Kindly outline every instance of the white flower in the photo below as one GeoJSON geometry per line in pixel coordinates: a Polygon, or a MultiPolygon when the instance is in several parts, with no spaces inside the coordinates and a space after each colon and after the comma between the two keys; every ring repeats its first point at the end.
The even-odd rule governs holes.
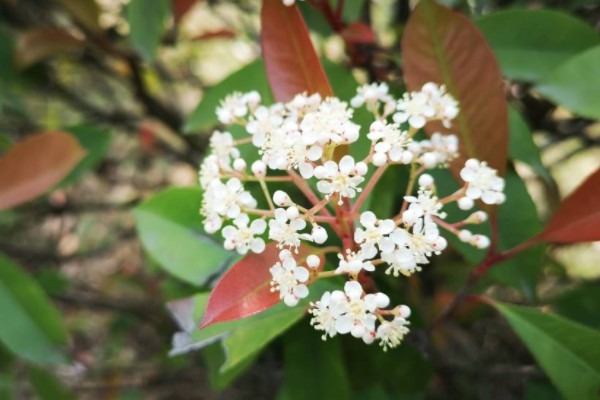
{"type": "Polygon", "coordinates": [[[504,184],[504,179],[498,176],[496,170],[488,167],[486,162],[481,162],[475,159],[470,159],[466,161],[465,166],[460,172],[461,177],[467,184],[466,196],[473,200],[481,199],[485,204],[500,204],[504,202],[506,196],[503,194],[504,184]]]}
{"type": "Polygon", "coordinates": [[[262,147],[266,141],[266,137],[280,127],[284,121],[283,116],[285,109],[280,103],[278,103],[269,107],[263,106],[258,107],[246,126],[247,132],[252,135],[252,141],[255,146],[262,147]]]}
{"type": "Polygon", "coordinates": [[[405,196],[404,198],[409,204],[408,209],[402,213],[402,220],[405,224],[412,225],[416,223],[419,218],[426,218],[429,220],[434,217],[442,219],[446,218],[446,213],[441,211],[443,206],[443,204],[439,201],[438,197],[434,195],[432,190],[421,187],[418,192],[418,197],[410,196],[405,196]]]}
{"type": "Polygon", "coordinates": [[[288,247],[295,247],[296,249],[300,246],[301,240],[313,241],[310,234],[302,234],[298,232],[306,227],[306,221],[302,219],[298,218],[298,209],[294,206],[287,209],[279,208],[275,210],[274,214],[275,218],[269,221],[269,239],[276,241],[279,248],[288,247]]]}
{"type": "Polygon", "coordinates": [[[385,352],[389,348],[394,348],[398,346],[409,331],[408,326],[410,323],[401,317],[395,317],[391,322],[387,321],[383,322],[377,327],[376,338],[380,340],[380,344],[385,352]]]}
{"type": "Polygon", "coordinates": [[[406,164],[410,163],[413,158],[413,153],[408,150],[408,145],[412,142],[406,131],[401,131],[398,124],[388,124],[379,120],[372,123],[370,127],[370,132],[366,135],[374,144],[374,152],[373,161],[374,165],[379,166],[383,165],[389,160],[393,162],[400,162],[406,164]]]}
{"type": "Polygon", "coordinates": [[[356,141],[359,136],[360,126],[351,121],[353,110],[347,107],[347,103],[343,102],[336,98],[331,97],[324,100],[315,111],[309,112],[305,115],[300,123],[300,128],[304,142],[308,145],[318,144],[323,146],[329,143],[350,143],[356,141]]]}
{"type": "Polygon", "coordinates": [[[311,307],[308,312],[314,316],[311,319],[310,324],[317,330],[325,331],[321,339],[326,340],[327,336],[333,337],[337,334],[336,323],[337,319],[345,309],[347,302],[346,295],[340,291],[336,291],[332,292],[325,292],[319,301],[311,303],[311,307]]]}
{"type": "Polygon", "coordinates": [[[459,112],[458,102],[446,90],[445,84],[438,86],[437,84],[430,82],[424,85],[421,90],[429,96],[431,106],[435,109],[435,119],[440,119],[446,128],[450,128],[452,120],[455,119],[459,112]]]}
{"type": "Polygon", "coordinates": [[[297,305],[300,299],[307,297],[309,293],[306,283],[309,277],[309,272],[305,267],[298,266],[290,251],[286,250],[282,250],[279,255],[280,261],[275,264],[269,269],[272,277],[271,284],[271,292],[279,291],[279,295],[286,305],[291,307],[297,305]]]}
{"type": "Polygon", "coordinates": [[[375,323],[377,318],[373,313],[378,307],[378,303],[383,301],[374,294],[368,294],[363,296],[363,290],[359,282],[355,281],[349,281],[345,283],[344,290],[346,297],[346,302],[341,302],[335,306],[339,307],[340,315],[336,320],[335,330],[341,334],[351,333],[355,338],[361,338],[367,343],[371,343],[375,336],[375,323]]]}
{"type": "Polygon", "coordinates": [[[424,85],[420,91],[416,92],[405,93],[402,99],[398,101],[397,108],[399,112],[393,115],[396,122],[407,122],[414,128],[420,129],[429,121],[436,120],[440,120],[445,127],[451,127],[451,122],[457,115],[459,110],[457,101],[447,92],[444,85],[439,86],[435,83],[429,82],[424,85]]]}
{"type": "Polygon", "coordinates": [[[368,259],[362,251],[353,252],[347,248],[345,256],[341,254],[337,254],[340,260],[338,268],[335,271],[336,274],[349,273],[354,275],[358,274],[361,270],[370,271],[375,271],[375,266],[368,259]]]}
{"type": "Polygon", "coordinates": [[[363,175],[366,173],[366,165],[361,162],[356,164],[352,156],[346,155],[340,161],[339,165],[333,161],[328,161],[322,166],[315,167],[315,178],[320,179],[317,185],[317,189],[322,193],[328,196],[337,193],[340,195],[339,204],[343,204],[343,197],[354,198],[357,191],[359,192],[363,190],[357,186],[364,181],[363,175]]]}
{"type": "Polygon", "coordinates": [[[432,168],[439,165],[447,165],[448,162],[458,157],[458,145],[459,147],[458,137],[454,135],[443,135],[440,133],[434,133],[429,140],[424,140],[420,142],[422,154],[419,158],[420,163],[424,165],[427,168],[432,168]]]}
{"type": "Polygon", "coordinates": [[[321,96],[317,92],[309,96],[305,93],[301,93],[296,95],[291,101],[285,104],[285,106],[289,113],[297,118],[302,118],[306,113],[317,110],[322,100],[321,96]]]}
{"type": "Polygon", "coordinates": [[[234,92],[223,99],[215,111],[220,122],[227,125],[235,122],[236,120],[244,117],[248,114],[249,110],[243,94],[239,92],[234,92]]]}
{"type": "Polygon", "coordinates": [[[249,227],[248,225],[250,221],[247,214],[240,214],[234,221],[234,226],[231,225],[224,227],[221,233],[225,240],[224,245],[225,249],[230,250],[236,249],[237,252],[241,254],[245,254],[251,249],[254,253],[262,253],[265,248],[265,243],[263,239],[253,237],[257,235],[263,234],[266,228],[266,222],[261,219],[253,220],[249,227]]]}
{"type": "Polygon", "coordinates": [[[389,88],[386,83],[373,83],[371,84],[365,84],[358,87],[356,96],[351,99],[350,103],[352,107],[356,108],[360,107],[365,104],[368,111],[375,112],[378,108],[379,103],[388,103],[393,101],[393,98],[388,94],[389,88]]]}
{"type": "Polygon", "coordinates": [[[229,218],[236,218],[241,212],[242,208],[256,208],[257,202],[248,191],[245,191],[239,179],[235,178],[230,178],[226,184],[214,179],[208,186],[204,194],[201,214],[208,218],[215,215],[225,216],[229,218]]]}
{"type": "Polygon", "coordinates": [[[221,176],[220,171],[219,162],[217,156],[213,155],[208,155],[203,161],[200,167],[199,176],[199,181],[202,188],[206,190],[209,185],[214,181],[219,181],[221,176]]]}
{"type": "Polygon", "coordinates": [[[241,156],[239,150],[235,147],[233,138],[230,132],[226,132],[214,131],[209,141],[209,148],[212,154],[216,156],[221,168],[227,170],[231,169],[230,165],[232,159],[237,159],[241,156]]]}
{"type": "Polygon", "coordinates": [[[378,220],[373,212],[369,211],[361,213],[360,222],[364,229],[360,228],[355,229],[354,238],[356,243],[361,245],[361,252],[368,258],[373,258],[377,253],[377,246],[381,252],[390,252],[394,250],[395,244],[388,236],[395,228],[396,226],[393,220],[389,219],[383,220],[378,220]]]}

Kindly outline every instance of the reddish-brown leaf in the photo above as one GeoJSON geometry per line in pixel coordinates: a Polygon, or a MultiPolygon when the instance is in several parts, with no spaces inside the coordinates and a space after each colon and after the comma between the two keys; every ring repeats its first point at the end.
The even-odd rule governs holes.
{"type": "Polygon", "coordinates": [[[455,133],[460,137],[462,158],[453,163],[452,170],[456,174],[466,158],[473,157],[486,161],[504,175],[507,153],[508,136],[507,109],[500,69],[492,51],[475,25],[462,15],[431,0],[422,0],[416,7],[407,24],[402,41],[404,77],[409,90],[418,90],[427,82],[443,83],[460,103],[460,113],[450,130],[439,124],[428,124],[427,131],[430,135],[435,132],[455,133]]]}
{"type": "Polygon", "coordinates": [[[297,6],[286,7],[281,0],[263,0],[261,19],[262,26],[261,39],[262,50],[269,82],[276,101],[281,102],[289,101],[298,93],[306,92],[310,94],[318,93],[325,97],[333,95],[330,84],[312,44],[307,27],[297,6]]]}
{"type": "Polygon", "coordinates": [[[66,30],[58,28],[40,28],[22,34],[17,40],[15,52],[15,62],[18,68],[26,68],[38,62],[56,55],[69,52],[73,50],[81,48],[83,44],[82,40],[74,36],[66,30]]]}
{"type": "Polygon", "coordinates": [[[376,38],[374,33],[370,26],[362,22],[356,22],[346,26],[341,33],[342,38],[346,41],[351,43],[364,44],[376,44],[376,38]]]}
{"type": "Polygon", "coordinates": [[[234,30],[227,28],[223,28],[221,29],[205,32],[194,37],[193,36],[193,40],[199,41],[203,41],[217,39],[228,39],[233,38],[237,35],[234,30]]]}
{"type": "Polygon", "coordinates": [[[538,239],[551,242],[564,243],[570,243],[596,241],[600,240],[600,169],[599,169],[592,175],[570,195],[564,199],[538,239]]]}
{"type": "MultiPolygon", "coordinates": [[[[276,243],[269,243],[263,253],[259,254],[251,253],[233,265],[221,278],[212,291],[208,301],[207,308],[199,328],[204,328],[215,323],[228,321],[247,317],[256,314],[273,306],[280,301],[278,293],[271,292],[270,287],[271,275],[269,270],[279,259],[280,250],[276,247],[276,243]]],[[[318,250],[310,246],[302,245],[295,257],[298,262],[307,265],[303,262],[309,254],[316,254],[318,250]]],[[[320,254],[322,267],[324,264],[324,259],[320,254]]]]}
{"type": "Polygon", "coordinates": [[[179,21],[195,4],[198,0],[172,0],[172,8],[175,19],[179,21]]]}
{"type": "Polygon", "coordinates": [[[13,146],[0,160],[0,211],[17,205],[30,200],[46,192],[63,179],[79,162],[84,157],[85,152],[74,137],[62,132],[49,132],[34,135],[13,146]]]}

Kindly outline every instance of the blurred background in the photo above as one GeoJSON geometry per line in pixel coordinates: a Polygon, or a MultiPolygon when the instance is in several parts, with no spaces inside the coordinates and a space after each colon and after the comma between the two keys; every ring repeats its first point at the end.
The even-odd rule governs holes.
{"type": "MultiPolygon", "coordinates": [[[[0,0],[0,155],[17,142],[36,132],[62,130],[74,134],[89,154],[85,164],[48,195],[20,207],[0,212],[0,251],[33,276],[59,310],[70,337],[67,352],[70,362],[51,368],[35,368],[0,345],[0,399],[232,399],[275,399],[285,372],[278,340],[257,357],[254,363],[225,387],[208,355],[200,351],[169,358],[173,334],[179,330],[164,303],[194,294],[197,289],[165,272],[144,252],[137,236],[133,209],[143,200],[165,188],[197,186],[197,170],[216,120],[212,113],[219,98],[236,88],[218,83],[260,58],[260,1],[176,0],[169,2],[113,0],[0,0]],[[165,6],[159,19],[146,10],[165,6]],[[154,24],[160,35],[148,31],[154,24]]],[[[418,346],[397,349],[392,367],[403,383],[395,399],[560,399],[506,323],[494,313],[467,310],[445,330],[444,358],[436,358],[436,354],[419,354],[418,346]]],[[[600,162],[600,121],[579,117],[534,93],[529,82],[506,81],[507,96],[524,119],[513,122],[531,134],[541,156],[530,164],[514,163],[533,199],[541,220],[546,220],[560,201],[597,168],[600,162]]],[[[408,2],[387,0],[347,0],[344,18],[371,23],[378,44],[366,44],[362,54],[368,59],[358,63],[348,57],[342,40],[308,4],[300,4],[318,51],[325,63],[350,70],[357,81],[385,80],[401,90],[399,40],[411,7],[408,2]]],[[[568,298],[555,306],[559,313],[563,305],[578,321],[600,328],[598,297],[600,243],[550,247],[545,253],[537,293],[542,300],[559,296],[572,286],[591,294],[569,309],[568,298]]],[[[570,14],[600,32],[600,3],[594,0],[534,1],[489,0],[443,1],[473,18],[508,8],[548,9],[570,14]]],[[[470,266],[453,252],[432,264],[436,279],[461,282],[470,266]]],[[[450,291],[434,289],[426,278],[413,277],[410,285],[436,307],[447,302],[450,291]]],[[[520,298],[513,288],[491,287],[508,298],[520,298]]],[[[384,399],[375,392],[355,398],[384,399]]],[[[240,79],[254,79],[247,69],[240,79]]],[[[350,371],[358,379],[364,371],[350,371]]]]}

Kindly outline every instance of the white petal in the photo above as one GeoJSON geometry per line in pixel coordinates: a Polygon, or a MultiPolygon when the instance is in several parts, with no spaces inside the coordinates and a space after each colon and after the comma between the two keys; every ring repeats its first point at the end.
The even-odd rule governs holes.
{"type": "Polygon", "coordinates": [[[370,211],[365,211],[367,212],[362,213],[360,217],[360,221],[363,226],[367,228],[373,227],[377,219],[374,213],[370,211]]]}
{"type": "Polygon", "coordinates": [[[265,232],[266,226],[267,225],[265,220],[261,219],[256,219],[251,223],[250,228],[251,232],[254,234],[261,234],[265,232]]]}
{"type": "Polygon", "coordinates": [[[265,244],[264,240],[259,238],[256,238],[251,241],[251,250],[255,253],[262,253],[266,247],[265,244]]]}
{"type": "Polygon", "coordinates": [[[341,334],[346,334],[350,332],[353,326],[353,321],[351,317],[345,315],[338,318],[337,319],[335,325],[336,331],[341,334]]]}
{"type": "Polygon", "coordinates": [[[307,269],[303,267],[296,267],[293,272],[294,278],[300,282],[305,282],[307,281],[309,277],[309,273],[307,269]]]}
{"type": "Polygon", "coordinates": [[[302,284],[300,285],[296,285],[293,290],[293,293],[299,298],[304,298],[308,296],[309,292],[309,291],[306,285],[302,284]]]}
{"type": "Polygon", "coordinates": [[[356,299],[360,298],[363,292],[363,291],[362,287],[359,282],[355,281],[349,281],[345,283],[344,290],[347,295],[352,299],[356,299]]]}
{"type": "Polygon", "coordinates": [[[355,164],[354,159],[352,156],[346,155],[340,160],[339,167],[340,171],[344,173],[344,174],[348,174],[352,172],[355,164]]]}

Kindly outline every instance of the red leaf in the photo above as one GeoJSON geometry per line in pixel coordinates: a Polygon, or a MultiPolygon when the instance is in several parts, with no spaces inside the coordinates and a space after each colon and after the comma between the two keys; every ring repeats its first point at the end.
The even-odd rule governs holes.
{"type": "Polygon", "coordinates": [[[427,124],[428,135],[437,132],[454,133],[459,136],[461,144],[461,158],[451,165],[456,176],[466,158],[474,157],[484,161],[504,175],[507,153],[508,137],[507,106],[500,69],[493,53],[482,35],[470,20],[462,15],[446,7],[429,0],[422,0],[416,7],[407,24],[402,41],[404,77],[409,90],[413,91],[418,90],[427,82],[443,83],[459,102],[461,110],[451,129],[446,129],[440,124],[427,124]]]}
{"type": "Polygon", "coordinates": [[[198,0],[172,0],[172,8],[174,16],[177,21],[181,20],[186,13],[193,7],[198,0]]]}
{"type": "MultiPolygon", "coordinates": [[[[273,306],[280,301],[278,293],[271,292],[270,287],[271,275],[269,270],[279,259],[280,250],[276,247],[276,243],[269,243],[263,253],[259,254],[251,253],[233,265],[221,278],[214,288],[208,300],[207,308],[200,326],[201,329],[213,324],[247,317],[256,314],[273,306]]],[[[309,254],[315,254],[318,250],[310,246],[303,245],[299,249],[299,253],[294,257],[301,264],[309,254]]],[[[321,265],[324,265],[324,259],[321,254],[321,265]]]]}
{"type": "Polygon", "coordinates": [[[370,26],[362,22],[356,22],[346,26],[341,33],[342,38],[347,41],[351,43],[366,44],[376,44],[376,39],[375,35],[370,26]]]}
{"type": "Polygon", "coordinates": [[[61,132],[50,132],[33,135],[14,146],[0,160],[0,211],[30,200],[44,193],[62,180],[79,162],[84,157],[85,152],[80,146],[77,140],[68,134],[61,132]]]}
{"type": "Polygon", "coordinates": [[[325,97],[332,96],[333,94],[330,84],[310,39],[309,33],[301,14],[297,6],[286,7],[281,0],[263,0],[261,19],[262,26],[261,39],[262,51],[266,66],[267,76],[276,101],[283,102],[291,100],[295,95],[306,91],[310,94],[318,93],[325,97]]]}
{"type": "Polygon", "coordinates": [[[38,62],[59,54],[66,53],[82,47],[83,43],[81,39],[77,38],[67,31],[63,29],[55,28],[41,28],[22,34],[17,40],[15,52],[15,59],[16,65],[20,68],[26,68],[38,62]]]}
{"type": "Polygon", "coordinates": [[[547,224],[544,231],[537,239],[553,242],[562,243],[571,243],[595,241],[600,240],[600,169],[599,169],[588,178],[570,195],[564,199],[553,216],[547,224]]]}
{"type": "Polygon", "coordinates": [[[220,29],[206,32],[193,37],[193,40],[202,41],[216,39],[228,39],[236,37],[236,32],[228,28],[224,28],[220,29]]]}

